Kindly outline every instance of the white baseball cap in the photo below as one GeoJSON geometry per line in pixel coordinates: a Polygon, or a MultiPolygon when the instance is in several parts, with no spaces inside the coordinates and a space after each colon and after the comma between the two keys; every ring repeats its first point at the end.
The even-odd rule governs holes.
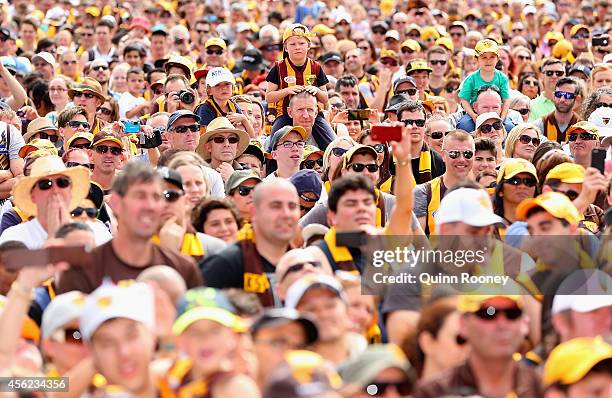
{"type": "Polygon", "coordinates": [[[563,280],[556,292],[552,306],[552,313],[556,314],[563,311],[570,310],[581,313],[590,312],[600,308],[608,307],[612,307],[612,277],[601,270],[595,269],[581,269],[575,271],[563,280]]]}
{"type": "Polygon", "coordinates": [[[589,117],[588,121],[597,127],[600,135],[602,138],[602,145],[604,144],[612,138],[612,119],[609,108],[605,107],[601,107],[594,110],[589,117]]]}
{"type": "Polygon", "coordinates": [[[287,291],[285,302],[285,307],[290,308],[296,308],[304,295],[310,289],[319,287],[325,288],[331,291],[344,301],[347,301],[343,287],[334,277],[324,274],[308,274],[293,283],[287,291]]]}
{"type": "Polygon", "coordinates": [[[80,319],[80,331],[86,341],[90,341],[92,336],[98,328],[101,325],[108,320],[116,318],[126,318],[142,323],[153,332],[155,324],[154,303],[154,296],[152,288],[148,285],[144,283],[133,283],[126,281],[117,285],[110,283],[104,283],[94,291],[87,297],[84,309],[80,319]]]}
{"type": "Polygon", "coordinates": [[[438,225],[455,222],[462,222],[468,225],[476,227],[481,227],[498,224],[504,225],[503,219],[495,214],[494,214],[491,200],[487,192],[481,189],[465,188],[459,188],[445,195],[440,204],[438,212],[434,215],[438,225]]]}
{"type": "Polygon", "coordinates": [[[87,296],[79,291],[71,291],[66,293],[58,295],[52,300],[46,308],[43,314],[41,327],[42,331],[42,338],[46,339],[53,335],[57,330],[61,329],[72,321],[81,317],[84,309],[87,296]]]}
{"type": "Polygon", "coordinates": [[[236,83],[235,79],[232,73],[227,68],[223,67],[216,67],[211,69],[208,73],[206,77],[206,86],[214,87],[221,83],[226,82],[234,84],[236,83]]]}
{"type": "Polygon", "coordinates": [[[47,63],[54,67],[56,66],[56,62],[54,57],[51,53],[47,52],[40,52],[32,57],[32,63],[34,63],[37,59],[41,59],[47,63]]]}

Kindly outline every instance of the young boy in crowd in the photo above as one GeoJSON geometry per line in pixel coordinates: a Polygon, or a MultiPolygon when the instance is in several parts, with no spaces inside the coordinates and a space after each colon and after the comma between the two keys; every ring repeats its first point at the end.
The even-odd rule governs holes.
{"type": "MultiPolygon", "coordinates": [[[[268,104],[269,112],[267,119],[272,125],[271,134],[285,126],[290,126],[294,123],[288,115],[287,110],[291,96],[303,91],[307,91],[316,97],[317,101],[325,106],[328,100],[328,95],[325,86],[328,80],[319,63],[311,59],[307,55],[311,45],[311,34],[306,26],[299,24],[294,24],[287,27],[283,34],[283,59],[276,62],[268,74],[266,79],[268,83],[265,98],[268,104]]],[[[313,127],[313,135],[319,148],[324,150],[335,135],[330,125],[326,122],[322,113],[318,112],[313,127]]]]}
{"type": "Polygon", "coordinates": [[[120,118],[123,119],[138,120],[138,117],[146,113],[148,105],[148,102],[142,97],[145,87],[145,75],[143,70],[139,68],[130,68],[127,73],[127,91],[122,94],[119,100],[119,108],[120,118]]]}
{"type": "Polygon", "coordinates": [[[234,76],[227,68],[223,67],[211,68],[206,77],[206,84],[208,97],[205,102],[200,105],[196,111],[200,118],[200,125],[205,127],[213,120],[219,117],[227,117],[234,127],[245,130],[252,138],[254,134],[251,124],[246,116],[232,99],[233,93],[233,89],[236,83],[234,76]]]}
{"type": "Polygon", "coordinates": [[[461,105],[468,115],[475,121],[478,115],[475,112],[472,106],[477,98],[477,93],[480,87],[493,85],[498,87],[502,101],[502,108],[500,117],[504,120],[509,108],[509,81],[507,76],[502,72],[495,68],[499,60],[499,45],[493,40],[489,39],[485,39],[478,42],[474,49],[477,57],[478,69],[467,76],[462,85],[459,94],[461,105]]]}

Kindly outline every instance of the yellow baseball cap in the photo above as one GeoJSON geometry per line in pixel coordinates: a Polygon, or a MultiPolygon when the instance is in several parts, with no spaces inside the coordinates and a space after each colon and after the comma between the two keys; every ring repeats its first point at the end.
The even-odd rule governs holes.
{"type": "Polygon", "coordinates": [[[316,153],[320,154],[322,156],[324,153],[324,151],[313,145],[306,145],[304,149],[303,159],[304,158],[305,159],[309,156],[316,153]]]}
{"type": "Polygon", "coordinates": [[[305,37],[309,42],[311,41],[310,37],[314,35],[310,32],[307,27],[301,24],[292,24],[285,29],[283,33],[283,42],[284,42],[291,37],[295,36],[300,37],[305,37]]]}
{"type": "Polygon", "coordinates": [[[410,62],[406,68],[406,75],[408,75],[409,76],[412,72],[424,70],[429,72],[433,71],[432,70],[428,65],[426,61],[421,59],[417,59],[410,62]]]}
{"type": "Polygon", "coordinates": [[[471,15],[472,16],[477,17],[475,18],[480,19],[482,18],[482,14],[478,9],[474,8],[470,9],[469,9],[465,15],[465,19],[466,18],[471,15]]]}
{"type": "Polygon", "coordinates": [[[544,366],[543,379],[543,383],[547,386],[556,383],[564,385],[571,385],[583,379],[595,365],[602,361],[612,358],[612,344],[607,343],[600,335],[596,337],[579,337],[560,344],[552,350],[544,366]]]}
{"type": "Polygon", "coordinates": [[[318,24],[313,27],[312,32],[320,36],[322,36],[330,34],[335,34],[335,30],[323,24],[318,24]]]}
{"type": "Polygon", "coordinates": [[[381,60],[385,58],[391,58],[396,60],[400,59],[398,57],[398,54],[393,50],[386,49],[382,49],[380,54],[380,58],[381,60]]]}
{"type": "Polygon", "coordinates": [[[454,52],[454,46],[452,40],[448,37],[441,37],[436,40],[435,44],[441,46],[445,48],[451,52],[454,52]]]}
{"type": "Polygon", "coordinates": [[[425,41],[432,37],[436,40],[440,38],[440,34],[436,28],[432,26],[424,27],[421,31],[421,39],[425,41]]]}
{"type": "Polygon", "coordinates": [[[223,49],[224,49],[228,48],[225,42],[222,38],[217,37],[213,37],[208,39],[205,43],[205,48],[207,48],[213,46],[217,46],[223,49]]]}
{"type": "Polygon", "coordinates": [[[509,179],[521,173],[528,173],[532,175],[537,179],[537,172],[535,166],[530,162],[524,159],[520,158],[508,158],[502,163],[497,177],[497,181],[498,185],[503,179],[509,179]]]}
{"type": "Polygon", "coordinates": [[[550,31],[546,33],[544,40],[548,42],[549,42],[552,40],[554,40],[556,42],[563,40],[564,38],[563,34],[560,32],[558,32],[550,31]]]}
{"type": "Polygon", "coordinates": [[[477,57],[486,52],[493,53],[496,55],[499,55],[499,46],[497,42],[491,39],[483,39],[478,42],[475,47],[475,52],[477,57]]]}
{"type": "Polygon", "coordinates": [[[517,208],[516,213],[518,220],[526,220],[528,212],[535,207],[541,207],[547,212],[556,218],[563,219],[573,225],[577,225],[582,219],[582,217],[574,205],[566,195],[555,192],[547,192],[534,198],[527,199],[521,202],[517,208]]]}
{"type": "Polygon", "coordinates": [[[600,136],[598,128],[593,124],[587,121],[580,121],[569,127],[566,133],[566,137],[567,136],[572,133],[578,131],[583,131],[592,134],[596,135],[599,139],[600,136]]]}
{"type": "Polygon", "coordinates": [[[411,39],[407,39],[401,44],[401,48],[407,48],[415,52],[417,52],[421,50],[421,48],[419,44],[416,40],[411,39]]]}
{"type": "Polygon", "coordinates": [[[577,34],[580,30],[584,29],[588,31],[590,34],[590,28],[587,26],[583,24],[577,24],[572,27],[570,31],[570,37],[572,37],[577,34]]]}
{"type": "Polygon", "coordinates": [[[550,170],[546,176],[546,180],[553,179],[557,179],[564,183],[573,184],[578,184],[584,182],[585,171],[584,167],[578,164],[573,163],[569,162],[564,162],[554,167],[550,170]]]}

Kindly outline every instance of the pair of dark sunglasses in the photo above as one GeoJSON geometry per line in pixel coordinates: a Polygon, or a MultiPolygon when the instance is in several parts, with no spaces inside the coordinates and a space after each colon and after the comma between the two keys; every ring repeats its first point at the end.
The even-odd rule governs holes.
{"type": "Polygon", "coordinates": [[[302,163],[302,167],[306,169],[314,169],[316,165],[323,167],[323,160],[321,157],[320,159],[314,160],[304,160],[302,163]]]}
{"type": "Polygon", "coordinates": [[[596,140],[598,137],[594,134],[583,132],[581,133],[573,133],[569,134],[568,139],[568,141],[572,142],[577,141],[577,140],[579,136],[581,140],[585,141],[596,140]]]}
{"type": "Polygon", "coordinates": [[[407,89],[395,92],[397,93],[395,94],[409,94],[407,95],[412,96],[416,95],[417,91],[416,87],[411,89],[407,89]]]}
{"type": "Polygon", "coordinates": [[[59,136],[54,134],[49,134],[42,132],[39,135],[41,139],[46,139],[54,143],[58,142],[59,138],[59,136]]]}
{"type": "Polygon", "coordinates": [[[563,98],[567,100],[572,100],[576,98],[576,94],[574,93],[567,92],[561,91],[555,91],[554,95],[555,95],[556,98],[563,98]]]}
{"type": "Polygon", "coordinates": [[[445,136],[450,133],[450,131],[444,132],[439,131],[435,131],[430,133],[430,137],[433,139],[441,139],[445,136]]]}
{"type": "Polygon", "coordinates": [[[104,145],[99,145],[95,147],[94,146],[95,151],[101,154],[105,154],[109,152],[109,150],[112,155],[117,156],[121,155],[123,151],[121,148],[117,147],[111,147],[104,145]]]}
{"type": "Polygon", "coordinates": [[[501,130],[503,126],[502,122],[501,121],[497,121],[492,124],[486,124],[481,126],[480,129],[482,132],[486,133],[490,133],[493,129],[497,130],[501,130]]]}
{"type": "Polygon", "coordinates": [[[71,179],[66,176],[61,176],[54,179],[41,179],[36,182],[36,186],[43,191],[51,189],[54,184],[59,188],[63,189],[67,188],[71,186],[71,179]]]}
{"type": "Polygon", "coordinates": [[[172,131],[180,134],[187,133],[188,131],[192,132],[196,132],[200,130],[200,128],[198,124],[191,124],[193,125],[181,126],[177,126],[172,129],[172,131]]]}
{"type": "Polygon", "coordinates": [[[97,109],[97,113],[98,113],[109,116],[112,115],[113,112],[112,109],[104,108],[105,107],[101,107],[97,109]]]}
{"type": "Polygon", "coordinates": [[[474,315],[483,320],[487,321],[491,321],[496,319],[499,315],[503,313],[508,320],[517,320],[522,316],[523,312],[520,308],[514,308],[500,309],[490,306],[492,307],[482,308],[475,312],[474,315]]]}
{"type": "Polygon", "coordinates": [[[466,159],[470,159],[474,156],[474,152],[470,150],[461,151],[457,150],[448,150],[447,153],[450,159],[456,159],[462,156],[466,159]]]}
{"type": "Polygon", "coordinates": [[[318,261],[308,261],[306,262],[302,262],[294,264],[288,267],[284,274],[283,275],[280,279],[280,283],[281,282],[286,279],[287,276],[291,273],[298,272],[302,270],[306,265],[310,265],[316,268],[320,268],[322,264],[318,261]]]}
{"type": "Polygon", "coordinates": [[[530,111],[530,109],[528,108],[518,108],[520,109],[516,109],[514,110],[520,113],[520,114],[524,116],[528,114],[530,111]]]}
{"type": "Polygon", "coordinates": [[[95,97],[95,95],[91,93],[80,92],[76,91],[78,92],[74,92],[73,96],[76,98],[84,97],[87,99],[91,99],[95,97]]]}
{"type": "Polygon", "coordinates": [[[164,190],[162,194],[163,194],[164,200],[169,203],[173,203],[179,200],[182,195],[183,197],[183,191],[179,190],[164,190]]]}
{"type": "Polygon", "coordinates": [[[530,188],[534,187],[537,185],[537,181],[535,178],[531,177],[521,178],[516,176],[509,179],[505,180],[509,185],[517,186],[522,185],[524,185],[530,188]]]}
{"type": "Polygon", "coordinates": [[[332,154],[337,157],[340,157],[344,155],[348,150],[343,148],[333,148],[332,150],[332,154]]]}
{"type": "Polygon", "coordinates": [[[548,77],[553,77],[551,76],[556,75],[557,77],[561,77],[565,75],[565,72],[563,71],[544,71],[543,73],[548,77]]]}
{"type": "Polygon", "coordinates": [[[379,169],[379,165],[377,164],[368,164],[356,163],[352,163],[347,166],[348,169],[351,169],[356,172],[359,173],[363,172],[367,168],[368,172],[373,173],[377,172],[379,169]]]}
{"type": "Polygon", "coordinates": [[[209,49],[205,52],[209,55],[221,55],[223,54],[223,50],[213,50],[209,49]]]}
{"type": "Polygon", "coordinates": [[[67,125],[70,127],[75,129],[81,127],[86,130],[89,130],[91,126],[90,125],[88,122],[84,122],[73,120],[72,120],[67,123],[67,125]]]}
{"type": "Polygon", "coordinates": [[[531,137],[527,135],[522,135],[519,137],[519,141],[523,144],[527,145],[528,144],[533,143],[534,146],[537,147],[540,145],[541,141],[539,138],[535,137],[531,137]]]}
{"type": "Polygon", "coordinates": [[[85,213],[88,217],[93,219],[97,217],[99,211],[95,208],[88,208],[78,207],[73,210],[72,209],[71,215],[74,217],[78,217],[85,213]]]}
{"type": "Polygon", "coordinates": [[[237,187],[237,192],[238,190],[239,195],[244,197],[249,195],[255,187],[256,186],[242,186],[242,185],[237,187]]]}
{"type": "Polygon", "coordinates": [[[374,381],[367,385],[365,389],[366,393],[370,396],[385,396],[387,389],[392,387],[402,396],[407,396],[411,393],[412,383],[408,380],[400,382],[382,382],[374,381]]]}
{"type": "Polygon", "coordinates": [[[423,127],[425,124],[425,119],[405,119],[407,120],[402,120],[402,124],[403,122],[405,126],[409,126],[414,125],[418,127],[423,127]]]}
{"type": "Polygon", "coordinates": [[[238,137],[234,136],[227,137],[223,136],[215,136],[208,140],[208,142],[213,142],[217,144],[222,144],[226,142],[226,141],[230,144],[235,144],[239,142],[240,141],[238,137]]]}
{"type": "Polygon", "coordinates": [[[570,189],[566,191],[556,189],[553,191],[564,194],[567,197],[572,201],[574,201],[579,195],[579,193],[577,191],[570,189]]]}

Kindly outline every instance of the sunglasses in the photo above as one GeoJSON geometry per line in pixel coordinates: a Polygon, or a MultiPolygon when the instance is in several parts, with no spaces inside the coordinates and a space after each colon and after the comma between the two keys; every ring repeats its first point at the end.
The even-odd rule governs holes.
{"type": "Polygon", "coordinates": [[[495,320],[499,314],[503,313],[508,320],[516,320],[520,318],[523,313],[521,309],[517,308],[500,309],[493,307],[489,307],[487,308],[482,308],[475,312],[474,315],[483,320],[490,321],[495,320]]]}
{"type": "Polygon", "coordinates": [[[520,114],[524,116],[525,115],[529,114],[530,110],[529,108],[518,108],[520,109],[516,109],[514,110],[520,113],[520,114]]]}
{"type": "Polygon", "coordinates": [[[359,173],[363,172],[366,168],[370,173],[376,173],[379,169],[379,165],[377,164],[368,164],[356,163],[352,163],[347,166],[347,169],[351,169],[356,172],[359,173]]]}
{"type": "Polygon", "coordinates": [[[164,190],[162,194],[163,194],[164,200],[169,203],[173,203],[177,201],[182,195],[183,197],[183,191],[179,190],[164,190]]]}
{"type": "Polygon", "coordinates": [[[375,34],[381,35],[385,35],[386,33],[386,31],[384,30],[380,30],[379,29],[371,31],[375,34]]]}
{"type": "Polygon", "coordinates": [[[531,137],[527,135],[522,135],[518,138],[521,143],[526,145],[532,143],[536,147],[540,145],[541,141],[539,138],[535,137],[531,137]]]}
{"type": "MultiPolygon", "coordinates": [[[[198,124],[191,124],[193,125],[182,126],[178,126],[174,127],[171,131],[181,134],[186,133],[189,131],[192,132],[196,132],[200,130],[200,128],[198,124]]],[[[214,137],[217,138],[219,137],[214,137]]]]}
{"type": "Polygon", "coordinates": [[[539,82],[535,80],[525,80],[523,83],[523,85],[527,85],[536,87],[539,86],[539,82]]]}
{"type": "Polygon", "coordinates": [[[215,50],[207,49],[206,52],[209,55],[221,55],[223,54],[223,50],[215,50]]]}
{"type": "Polygon", "coordinates": [[[109,67],[104,65],[100,65],[90,68],[94,71],[104,71],[109,69],[109,67]]]}
{"type": "Polygon", "coordinates": [[[96,208],[90,208],[76,207],[70,214],[74,217],[78,217],[82,215],[84,213],[86,214],[88,218],[92,218],[92,219],[97,217],[98,211],[96,208]]]}
{"type": "Polygon", "coordinates": [[[530,188],[535,187],[537,183],[537,181],[535,178],[531,177],[522,178],[518,177],[513,177],[504,181],[510,185],[516,186],[523,185],[524,185],[530,188]]]}
{"type": "Polygon", "coordinates": [[[425,124],[425,119],[408,119],[400,121],[406,126],[409,126],[414,125],[418,127],[423,127],[425,124]]]}
{"type": "Polygon", "coordinates": [[[42,132],[39,134],[41,139],[46,139],[54,143],[55,143],[59,140],[59,136],[54,134],[51,135],[43,132],[42,132]]]}
{"type": "Polygon", "coordinates": [[[435,140],[441,139],[445,136],[450,133],[450,131],[444,132],[439,131],[435,131],[430,133],[430,137],[433,139],[437,139],[435,140]]]}
{"type": "Polygon", "coordinates": [[[408,89],[399,91],[395,94],[409,94],[407,95],[412,96],[416,95],[417,91],[416,87],[411,89],[408,89]]]}
{"type": "Polygon", "coordinates": [[[464,34],[460,32],[452,32],[450,33],[451,37],[460,37],[464,36],[464,34]]]}
{"type": "Polygon", "coordinates": [[[397,61],[393,60],[385,60],[381,61],[381,63],[386,66],[395,67],[398,65],[397,61]]]}
{"type": "Polygon", "coordinates": [[[105,154],[109,152],[109,149],[112,155],[117,156],[121,155],[123,151],[121,148],[115,147],[111,147],[104,145],[99,145],[94,148],[97,153],[101,154],[105,154]]]}
{"type": "Polygon", "coordinates": [[[368,384],[365,390],[369,396],[385,396],[387,389],[391,387],[395,388],[397,392],[402,396],[406,396],[411,393],[412,383],[407,380],[406,381],[393,383],[387,382],[380,382],[374,381],[368,384]]]}
{"type": "Polygon", "coordinates": [[[447,61],[445,60],[432,60],[430,61],[431,65],[440,65],[442,66],[447,64],[447,61]]]}
{"type": "Polygon", "coordinates": [[[98,113],[109,116],[112,115],[112,109],[109,109],[107,108],[102,107],[97,109],[97,113],[98,113]]]}
{"type": "Polygon", "coordinates": [[[95,95],[91,93],[77,92],[79,91],[75,92],[74,92],[73,96],[76,98],[84,97],[87,99],[91,99],[95,97],[95,95]]]}
{"type": "Polygon", "coordinates": [[[75,129],[78,128],[82,127],[83,129],[88,130],[90,129],[90,126],[88,122],[84,122],[73,120],[75,121],[70,121],[66,124],[70,127],[75,129]]]}
{"type": "Polygon", "coordinates": [[[596,103],[595,107],[596,109],[599,108],[603,107],[612,108],[612,102],[611,104],[605,103],[596,103]]]}
{"type": "Polygon", "coordinates": [[[93,33],[80,33],[80,36],[83,37],[92,37],[93,35],[93,33]]]}
{"type": "Polygon", "coordinates": [[[576,94],[574,93],[567,92],[561,91],[555,91],[554,95],[555,95],[556,98],[563,98],[567,100],[572,100],[576,98],[576,94]]]}
{"type": "Polygon", "coordinates": [[[458,88],[458,86],[449,86],[445,87],[445,89],[447,93],[451,93],[457,90],[458,88]]]}
{"type": "Polygon", "coordinates": [[[482,132],[486,133],[490,133],[493,129],[497,130],[501,130],[503,125],[501,121],[497,121],[492,124],[486,124],[481,126],[480,129],[482,132]]]}
{"type": "Polygon", "coordinates": [[[333,148],[332,150],[332,154],[337,157],[340,157],[344,155],[348,150],[343,148],[333,148]]]}
{"type": "MultiPolygon", "coordinates": [[[[90,163],[83,164],[76,162],[66,162],[65,164],[67,168],[79,167],[80,166],[88,168],[91,170],[95,169],[94,168],[94,164],[90,163]]],[[[88,146],[83,146],[85,147],[79,149],[84,149],[90,147],[88,146]]],[[[72,148],[77,148],[76,146],[72,146],[72,148]]]]}
{"type": "Polygon", "coordinates": [[[408,48],[402,48],[401,51],[403,54],[410,54],[414,53],[414,51],[408,48]]]}
{"type": "Polygon", "coordinates": [[[321,157],[320,159],[314,160],[304,160],[302,163],[303,168],[308,169],[314,169],[315,165],[317,165],[321,167],[323,166],[323,160],[321,157]]]}
{"type": "Polygon", "coordinates": [[[71,183],[71,179],[66,176],[61,176],[54,179],[43,179],[36,181],[36,185],[39,189],[43,191],[51,189],[54,184],[56,184],[58,188],[64,189],[70,187],[71,183]]]}
{"type": "Polygon", "coordinates": [[[197,33],[201,35],[203,34],[207,34],[211,32],[208,30],[196,30],[197,33]]]}
{"type": "Polygon", "coordinates": [[[235,144],[239,142],[239,138],[235,136],[226,137],[224,136],[216,136],[209,139],[208,142],[213,142],[217,144],[222,144],[226,142],[226,141],[230,144],[235,144]]]}
{"type": "MultiPolygon", "coordinates": [[[[81,149],[88,149],[92,146],[88,143],[85,143],[81,144],[72,144],[68,147],[70,148],[81,149]]],[[[66,165],[68,165],[69,164],[67,162],[66,165]]],[[[73,163],[75,162],[71,162],[69,163],[73,163]]],[[[68,167],[70,166],[66,166],[68,167]]],[[[93,167],[92,168],[93,170],[93,167]]]]}
{"type": "Polygon", "coordinates": [[[594,134],[584,132],[580,133],[570,133],[567,140],[572,142],[576,141],[579,136],[582,141],[588,141],[597,139],[597,136],[594,134]]]}
{"type": "Polygon", "coordinates": [[[451,159],[456,159],[460,157],[461,155],[467,160],[471,159],[473,157],[474,153],[473,151],[469,150],[462,151],[456,150],[450,150],[446,152],[451,159]]]}
{"type": "MultiPolygon", "coordinates": [[[[294,264],[288,267],[286,271],[280,279],[281,283],[290,273],[298,272],[302,270],[306,265],[310,265],[316,268],[320,268],[321,266],[321,262],[317,261],[308,261],[306,262],[302,262],[294,264]]],[[[311,208],[306,208],[307,211],[311,208]]]]}
{"type": "Polygon", "coordinates": [[[557,77],[561,77],[565,75],[565,72],[563,71],[544,71],[543,73],[548,77],[553,77],[551,76],[556,75],[557,77]]]}
{"type": "Polygon", "coordinates": [[[587,39],[591,36],[588,34],[577,34],[573,36],[572,35],[572,39],[587,39]]]}
{"type": "Polygon", "coordinates": [[[248,196],[255,187],[256,186],[243,186],[241,185],[237,187],[237,190],[240,196],[244,196],[242,197],[248,196]]]}
{"type": "Polygon", "coordinates": [[[376,144],[371,146],[377,153],[384,153],[385,147],[385,145],[383,144],[376,144]]]}
{"type": "Polygon", "coordinates": [[[82,344],[82,335],[79,329],[65,329],[63,330],[58,330],[53,336],[53,340],[64,343],[73,344],[82,344]]]}
{"type": "Polygon", "coordinates": [[[277,145],[276,148],[277,148],[281,146],[286,149],[292,149],[294,146],[298,148],[299,149],[303,149],[305,146],[305,142],[303,141],[285,141],[282,143],[277,145]]]}

